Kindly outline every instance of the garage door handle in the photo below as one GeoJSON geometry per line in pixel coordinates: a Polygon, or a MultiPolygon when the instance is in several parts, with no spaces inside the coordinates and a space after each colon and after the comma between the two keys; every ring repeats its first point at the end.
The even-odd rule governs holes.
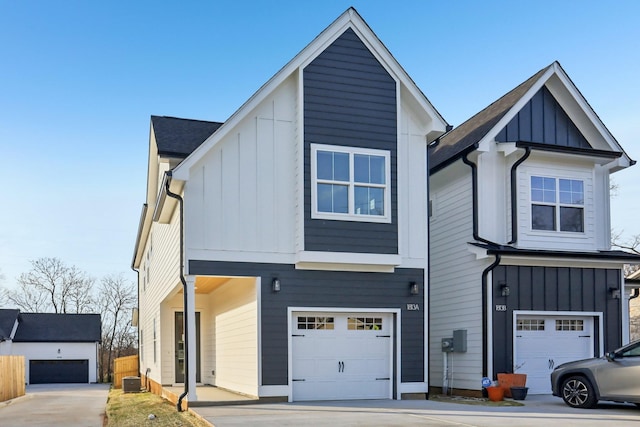
{"type": "Polygon", "coordinates": [[[338,372],[344,372],[344,362],[340,361],[338,363],[338,372]]]}
{"type": "Polygon", "coordinates": [[[304,334],[300,335],[293,334],[292,337],[305,337],[305,336],[304,334]]]}
{"type": "Polygon", "coordinates": [[[376,335],[376,337],[388,338],[392,337],[389,335],[376,335]]]}
{"type": "Polygon", "coordinates": [[[291,380],[295,382],[300,381],[305,381],[305,379],[293,379],[291,380]]]}
{"type": "Polygon", "coordinates": [[[376,380],[387,380],[387,381],[391,379],[389,378],[376,378],[376,380]]]}

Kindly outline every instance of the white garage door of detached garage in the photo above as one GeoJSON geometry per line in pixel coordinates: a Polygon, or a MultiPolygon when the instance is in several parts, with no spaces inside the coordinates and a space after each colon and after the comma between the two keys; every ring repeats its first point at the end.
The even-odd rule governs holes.
{"type": "Polygon", "coordinates": [[[343,313],[293,312],[292,317],[292,397],[294,401],[313,400],[387,399],[392,397],[392,386],[393,316],[389,313],[343,313]]]}
{"type": "Polygon", "coordinates": [[[514,356],[516,372],[527,374],[527,385],[530,394],[551,394],[550,375],[554,368],[563,363],[593,357],[594,353],[594,317],[581,313],[581,315],[559,315],[549,314],[541,315],[515,314],[515,352],[514,356]]]}

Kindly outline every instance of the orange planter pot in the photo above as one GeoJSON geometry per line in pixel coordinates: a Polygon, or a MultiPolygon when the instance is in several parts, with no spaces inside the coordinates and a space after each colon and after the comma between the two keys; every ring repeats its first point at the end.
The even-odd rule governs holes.
{"type": "Polygon", "coordinates": [[[525,374],[507,373],[498,373],[497,376],[498,381],[498,385],[504,390],[504,395],[507,397],[511,397],[511,387],[525,387],[526,383],[527,375],[525,374]]]}
{"type": "Polygon", "coordinates": [[[504,398],[504,390],[503,388],[498,386],[499,387],[488,387],[486,388],[489,400],[497,402],[498,401],[502,401],[504,398]]]}

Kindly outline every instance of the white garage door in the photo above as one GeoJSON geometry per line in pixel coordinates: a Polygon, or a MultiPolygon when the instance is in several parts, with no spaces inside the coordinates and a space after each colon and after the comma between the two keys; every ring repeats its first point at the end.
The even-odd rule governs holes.
{"type": "Polygon", "coordinates": [[[550,374],[556,366],[566,362],[593,357],[594,342],[593,317],[565,316],[533,316],[519,314],[516,321],[515,364],[518,368],[517,372],[527,374],[527,386],[530,394],[551,394],[550,374]]]}
{"type": "Polygon", "coordinates": [[[295,312],[292,321],[292,375],[293,401],[310,400],[379,399],[392,398],[392,315],[385,313],[327,313],[295,312]]]}

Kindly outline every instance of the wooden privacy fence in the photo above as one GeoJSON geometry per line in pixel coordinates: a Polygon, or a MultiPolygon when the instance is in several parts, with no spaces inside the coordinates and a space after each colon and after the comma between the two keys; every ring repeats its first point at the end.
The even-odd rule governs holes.
{"type": "Polygon", "coordinates": [[[114,361],[114,373],[113,388],[122,388],[122,378],[129,376],[139,376],[138,367],[138,357],[137,355],[115,358],[114,361]]]}
{"type": "Polygon", "coordinates": [[[24,356],[0,356],[0,402],[4,401],[25,395],[25,361],[24,356]]]}

